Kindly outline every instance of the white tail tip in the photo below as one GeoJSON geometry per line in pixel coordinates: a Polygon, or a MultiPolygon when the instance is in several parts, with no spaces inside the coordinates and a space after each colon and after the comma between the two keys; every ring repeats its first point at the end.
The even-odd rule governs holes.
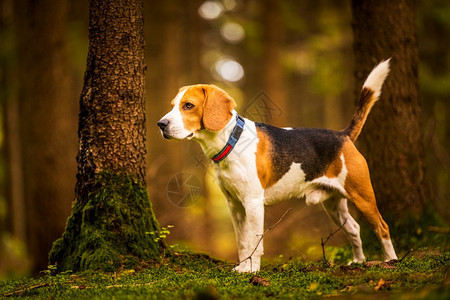
{"type": "Polygon", "coordinates": [[[387,60],[380,62],[371,72],[367,78],[363,86],[363,88],[367,88],[371,89],[374,93],[374,96],[377,100],[380,95],[382,86],[390,70],[390,59],[387,59],[387,60]]]}

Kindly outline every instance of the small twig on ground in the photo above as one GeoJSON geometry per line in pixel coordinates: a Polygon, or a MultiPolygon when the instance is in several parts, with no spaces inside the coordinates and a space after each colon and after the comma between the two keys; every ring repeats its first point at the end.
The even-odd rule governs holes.
{"type": "Polygon", "coordinates": [[[342,225],[335,231],[329,234],[329,235],[324,242],[322,237],[321,240],[321,244],[323,255],[323,260],[326,261],[325,250],[324,245],[328,242],[330,238],[336,234],[337,232],[343,228],[347,221],[347,218],[342,225]]]}
{"type": "Polygon", "coordinates": [[[401,262],[413,251],[412,247],[410,250],[405,253],[407,254],[403,254],[405,255],[398,261],[401,262]]]}
{"type": "Polygon", "coordinates": [[[149,282],[151,283],[135,284],[118,284],[106,286],[105,288],[109,289],[112,288],[130,287],[137,287],[153,285],[155,283],[153,282],[149,282]]]}
{"type": "MultiPolygon", "coordinates": [[[[261,235],[259,240],[254,249],[249,256],[240,262],[238,263],[240,264],[247,260],[250,260],[250,265],[252,264],[252,257],[253,255],[256,251],[259,245],[267,233],[272,229],[277,226],[292,209],[293,208],[289,208],[280,218],[276,223],[271,226],[261,235]]],[[[249,267],[253,268],[252,267],[252,266],[249,267]]]]}
{"type": "Polygon", "coordinates": [[[30,287],[18,290],[12,292],[7,294],[4,294],[3,297],[18,296],[20,296],[23,292],[39,288],[44,287],[49,285],[49,283],[41,283],[30,287]]]}

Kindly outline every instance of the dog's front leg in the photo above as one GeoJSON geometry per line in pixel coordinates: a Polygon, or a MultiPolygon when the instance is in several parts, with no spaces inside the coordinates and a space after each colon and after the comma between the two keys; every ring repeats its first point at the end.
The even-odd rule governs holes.
{"type": "Polygon", "coordinates": [[[239,265],[233,269],[239,272],[257,272],[260,268],[260,261],[263,254],[263,243],[262,238],[264,223],[264,205],[262,199],[248,199],[241,201],[231,198],[227,200],[235,232],[239,258],[239,265]]]}

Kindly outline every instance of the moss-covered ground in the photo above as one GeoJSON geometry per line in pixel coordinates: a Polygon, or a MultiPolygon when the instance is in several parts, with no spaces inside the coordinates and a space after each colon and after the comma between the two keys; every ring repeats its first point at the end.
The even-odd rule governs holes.
{"type": "Polygon", "coordinates": [[[450,251],[423,249],[411,253],[401,261],[390,265],[376,262],[349,266],[343,264],[329,265],[321,261],[307,262],[294,260],[267,262],[263,265],[263,270],[256,274],[240,274],[232,271],[232,265],[211,258],[205,255],[175,252],[168,257],[148,262],[133,270],[124,269],[111,273],[92,272],[52,274],[51,267],[40,277],[0,282],[0,297],[10,297],[54,299],[76,298],[85,299],[233,299],[293,298],[297,299],[333,296],[339,299],[367,299],[450,299],[450,280],[449,275],[450,251]]]}
{"type": "Polygon", "coordinates": [[[125,173],[117,173],[105,171],[97,175],[93,190],[85,198],[81,198],[76,201],[72,210],[72,214],[67,221],[66,228],[61,238],[55,241],[49,255],[50,261],[60,271],[75,270],[73,271],[93,270],[112,271],[118,269],[122,264],[132,268],[142,260],[155,258],[165,251],[166,244],[161,240],[151,234],[160,231],[159,225],[153,213],[146,187],[132,176],[125,173]]]}

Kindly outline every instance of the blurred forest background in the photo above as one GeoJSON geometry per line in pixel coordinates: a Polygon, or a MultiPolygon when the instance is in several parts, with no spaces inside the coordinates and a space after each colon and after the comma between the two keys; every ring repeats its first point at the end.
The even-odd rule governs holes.
{"type": "MultiPolygon", "coordinates": [[[[147,185],[156,216],[163,227],[174,226],[167,238],[168,243],[207,253],[219,258],[235,261],[237,257],[232,226],[228,216],[225,200],[217,186],[211,165],[195,142],[168,142],[162,138],[155,123],[170,109],[169,103],[181,86],[198,83],[214,83],[228,91],[238,103],[238,112],[247,117],[280,126],[325,127],[337,130],[344,128],[350,120],[355,108],[355,82],[353,68],[351,1],[313,0],[294,1],[252,0],[189,1],[171,0],[167,1],[145,1],[145,21],[147,73],[146,95],[148,135],[147,185]]],[[[0,0],[0,277],[25,274],[31,270],[45,267],[47,254],[53,241],[61,236],[74,199],[77,144],[77,116],[88,45],[88,1],[70,0],[0,0]]],[[[427,173],[431,185],[430,204],[440,215],[448,228],[450,195],[450,124],[448,118],[450,108],[450,2],[443,0],[417,1],[417,24],[420,62],[419,73],[427,173]]],[[[326,237],[335,228],[320,206],[306,207],[304,201],[290,200],[268,208],[266,212],[266,227],[273,225],[288,208],[294,209],[265,239],[266,259],[281,255],[314,259],[321,256],[320,237],[326,237]]],[[[346,245],[345,237],[339,232],[328,245],[346,245]]],[[[424,231],[419,227],[408,237],[421,239],[424,231]]],[[[408,241],[401,243],[402,236],[393,234],[394,244],[408,246],[408,241]]],[[[370,257],[378,251],[364,247],[370,257]]],[[[388,224],[393,224],[396,218],[387,218],[388,224]]],[[[382,215],[389,214],[380,207],[382,215]]]]}

